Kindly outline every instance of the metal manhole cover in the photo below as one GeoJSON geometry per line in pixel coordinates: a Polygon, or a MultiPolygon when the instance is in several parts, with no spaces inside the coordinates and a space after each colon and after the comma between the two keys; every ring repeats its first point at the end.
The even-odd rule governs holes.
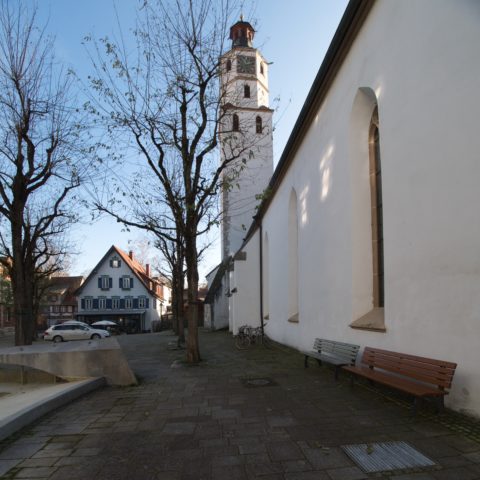
{"type": "Polygon", "coordinates": [[[245,379],[242,379],[242,382],[248,387],[261,387],[277,385],[272,379],[268,378],[249,378],[245,379]]]}
{"type": "Polygon", "coordinates": [[[369,473],[390,472],[394,470],[402,470],[423,468],[436,466],[437,464],[405,442],[400,441],[398,442],[390,442],[350,445],[346,445],[341,447],[345,452],[364,472],[369,473]]]}

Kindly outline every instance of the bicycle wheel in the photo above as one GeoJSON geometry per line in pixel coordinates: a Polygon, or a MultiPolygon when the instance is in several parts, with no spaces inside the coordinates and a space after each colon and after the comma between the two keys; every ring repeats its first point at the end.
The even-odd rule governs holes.
{"type": "Polygon", "coordinates": [[[235,340],[235,344],[236,348],[240,350],[244,350],[248,348],[250,345],[250,340],[249,336],[242,334],[240,334],[236,336],[235,340]]]}

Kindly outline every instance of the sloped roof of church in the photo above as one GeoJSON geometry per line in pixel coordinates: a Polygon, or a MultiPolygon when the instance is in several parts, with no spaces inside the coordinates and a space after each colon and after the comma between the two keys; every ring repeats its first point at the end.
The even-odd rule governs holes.
{"type": "Polygon", "coordinates": [[[260,225],[260,221],[274,196],[295,156],[295,152],[303,136],[309,127],[311,119],[324,99],[341,65],[373,5],[376,0],[350,0],[329,47],[291,133],[267,188],[268,194],[262,202],[244,240],[244,244],[248,241],[260,225]]]}

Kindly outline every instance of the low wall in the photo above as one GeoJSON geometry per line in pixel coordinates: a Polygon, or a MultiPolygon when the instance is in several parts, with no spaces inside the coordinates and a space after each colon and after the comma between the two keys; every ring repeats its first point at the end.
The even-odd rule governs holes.
{"type": "Polygon", "coordinates": [[[104,377],[108,385],[126,386],[138,383],[135,376],[129,366],[115,337],[106,339],[55,343],[46,342],[28,346],[4,348],[0,350],[0,364],[11,365],[20,365],[43,371],[67,380],[95,377],[104,377]]]}

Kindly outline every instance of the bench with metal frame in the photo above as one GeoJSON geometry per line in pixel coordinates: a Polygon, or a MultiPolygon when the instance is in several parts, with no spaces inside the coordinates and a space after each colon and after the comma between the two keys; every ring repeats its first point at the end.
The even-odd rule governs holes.
{"type": "Polygon", "coordinates": [[[444,397],[451,386],[457,364],[450,362],[369,347],[364,348],[360,366],[344,366],[342,369],[352,374],[351,380],[353,385],[354,374],[370,381],[387,386],[413,396],[412,412],[414,415],[421,400],[427,398],[434,398],[438,412],[444,409],[444,397]]]}
{"type": "Polygon", "coordinates": [[[315,358],[320,365],[324,362],[332,365],[335,367],[334,376],[337,381],[340,369],[343,366],[355,365],[356,357],[360,346],[347,343],[324,339],[316,338],[314,342],[313,351],[303,352],[305,356],[304,364],[305,368],[308,368],[308,358],[315,358]]]}

